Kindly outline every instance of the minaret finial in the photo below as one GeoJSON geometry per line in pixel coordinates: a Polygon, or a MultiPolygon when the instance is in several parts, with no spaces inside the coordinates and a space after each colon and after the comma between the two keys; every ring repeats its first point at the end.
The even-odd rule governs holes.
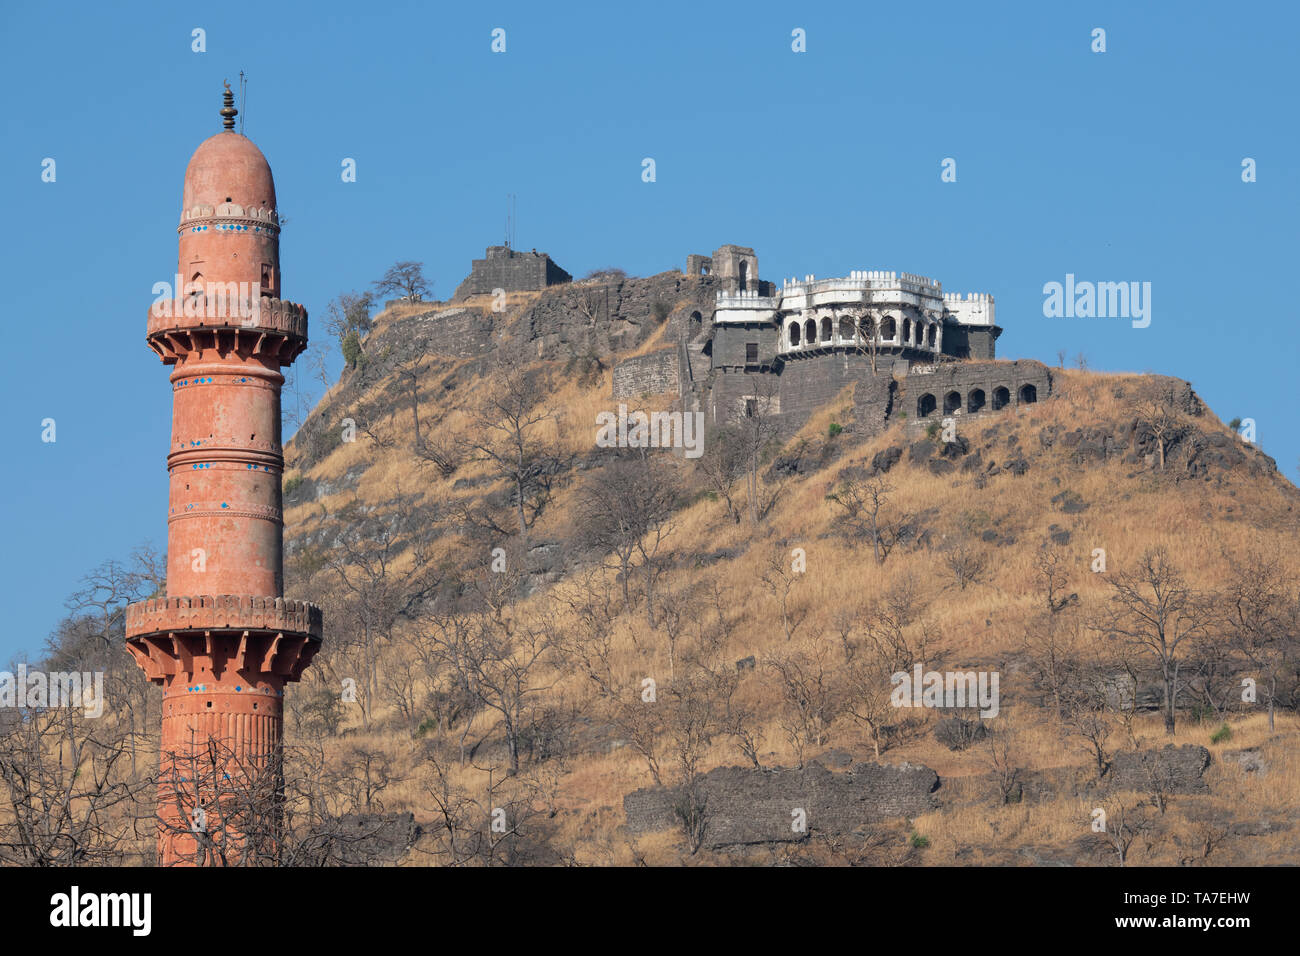
{"type": "Polygon", "coordinates": [[[233,106],[233,93],[228,82],[223,80],[225,86],[223,97],[224,103],[223,108],[219,111],[223,119],[223,126],[225,130],[233,131],[234,127],[234,117],[238,114],[238,110],[233,106]]]}

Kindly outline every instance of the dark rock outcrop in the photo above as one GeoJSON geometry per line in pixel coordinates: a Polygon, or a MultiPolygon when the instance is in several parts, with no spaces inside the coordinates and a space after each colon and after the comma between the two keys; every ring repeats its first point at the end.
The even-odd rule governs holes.
{"type": "MultiPolygon", "coordinates": [[[[711,848],[751,844],[803,841],[810,832],[845,834],[885,819],[917,815],[932,809],[939,780],[934,770],[915,764],[884,765],[858,762],[845,772],[836,773],[813,761],[802,770],[787,769],[755,770],[736,767],[716,768],[698,779],[693,808],[703,815],[703,845],[711,848]],[[801,831],[794,826],[798,809],[805,813],[807,832],[801,831]]],[[[677,829],[684,814],[692,810],[690,795],[683,787],[651,787],[628,793],[623,800],[629,830],[636,834],[677,829]]]]}
{"type": "Polygon", "coordinates": [[[371,866],[396,863],[420,835],[412,813],[385,813],[347,814],[336,819],[332,827],[328,862],[333,865],[350,866],[371,866]]]}
{"type": "Polygon", "coordinates": [[[1157,784],[1168,793],[1179,794],[1206,793],[1209,789],[1203,775],[1210,762],[1210,754],[1206,748],[1195,745],[1167,746],[1160,750],[1122,751],[1115,755],[1107,774],[1107,782],[1120,789],[1147,791],[1157,784]]]}

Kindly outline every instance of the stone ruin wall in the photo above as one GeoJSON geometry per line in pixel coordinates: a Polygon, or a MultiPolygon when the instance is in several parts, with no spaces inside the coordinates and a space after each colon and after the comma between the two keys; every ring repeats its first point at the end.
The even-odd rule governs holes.
{"type": "Polygon", "coordinates": [[[612,386],[613,398],[619,400],[634,400],[646,395],[657,395],[667,392],[679,393],[681,362],[678,347],[673,346],[622,361],[612,369],[612,386]]]}
{"type": "Polygon", "coordinates": [[[456,289],[453,298],[460,299],[476,294],[491,294],[499,288],[507,292],[536,291],[555,285],[570,282],[573,276],[557,265],[546,253],[526,252],[505,247],[488,247],[485,258],[472,260],[471,273],[456,289]]]}

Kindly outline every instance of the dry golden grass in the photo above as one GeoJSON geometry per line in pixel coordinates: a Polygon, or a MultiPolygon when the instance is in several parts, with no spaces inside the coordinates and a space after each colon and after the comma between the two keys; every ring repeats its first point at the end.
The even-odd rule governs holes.
{"type": "MultiPolygon", "coordinates": [[[[1242,469],[1213,482],[1176,481],[1119,460],[1079,467],[1060,446],[1044,450],[1037,436],[1050,424],[1070,429],[1123,422],[1128,413],[1112,387],[1132,377],[1054,370],[1060,385],[1051,400],[960,425],[974,446],[996,442],[985,456],[1001,463],[1015,454],[1007,439],[1014,433],[1033,463],[1025,476],[1003,471],[978,488],[967,473],[936,475],[902,461],[891,471],[892,509],[923,515],[933,548],[899,550],[882,565],[838,531],[838,508],[825,498],[844,468],[865,463],[890,445],[908,445],[902,424],[864,441],[842,434],[843,452],[827,471],[790,481],[761,529],[728,521],[720,503],[701,498],[675,515],[666,548],[673,559],[727,547],[743,553],[703,569],[674,571],[668,585],[720,583],[730,590],[728,659],[811,650],[834,637],[837,614],[866,605],[910,581],[930,600],[924,617],[943,637],[935,652],[953,665],[995,665],[1020,652],[1024,630],[1041,610],[1035,556],[1052,526],[1069,531],[1070,586],[1085,607],[1099,607],[1110,591],[1106,575],[1090,572],[1094,549],[1105,549],[1108,571],[1129,567],[1148,547],[1163,546],[1194,587],[1211,589],[1221,581],[1234,555],[1256,547],[1287,555],[1296,573],[1297,493],[1281,476],[1251,477],[1242,469]],[[759,585],[772,547],[805,549],[808,569],[792,593],[793,607],[804,618],[791,642],[782,634],[775,599],[759,585]],[[986,578],[959,591],[934,550],[957,538],[972,541],[989,559],[986,578]],[[1066,515],[1051,500],[1068,489],[1089,504],[1084,512],[1066,515]],[[984,544],[978,536],[989,529],[1015,544],[984,544]]],[[[1292,815],[1300,785],[1300,722],[1282,714],[1271,738],[1261,717],[1230,718],[1232,741],[1211,746],[1212,726],[1182,722],[1171,742],[1154,716],[1136,719],[1134,728],[1143,746],[1193,743],[1213,751],[1259,746],[1270,767],[1265,775],[1250,775],[1216,761],[1211,772],[1212,796],[1175,798],[1166,818],[1190,834],[1192,808],[1216,807],[1233,817],[1292,815]]],[[[676,862],[682,849],[668,834],[632,840],[622,831],[622,795],[651,781],[643,761],[625,746],[566,760],[555,800],[565,810],[559,831],[593,862],[676,862]]],[[[1043,803],[1002,806],[948,804],[911,822],[931,843],[920,859],[933,863],[972,862],[955,854],[964,848],[1067,847],[1088,830],[1089,801],[1071,797],[1043,803]]],[[[357,465],[368,467],[357,489],[296,508],[287,515],[290,529],[355,498],[374,504],[391,499],[399,488],[437,501],[466,494],[451,488],[455,479],[486,474],[484,465],[466,465],[451,479],[417,467],[405,443],[379,452],[359,436],[357,444],[340,446],[310,472],[313,477],[337,476],[357,465]]],[[[564,378],[556,367],[547,405],[563,412],[544,426],[545,438],[572,453],[590,452],[598,412],[614,409],[607,373],[591,388],[564,378]]],[[[1090,757],[1076,741],[1065,740],[1050,716],[1026,703],[1014,714],[1014,745],[1027,770],[1088,774],[1090,757]]],[[[619,618],[612,638],[616,673],[627,682],[669,673],[667,642],[634,611],[619,618]]],[[[923,732],[887,750],[884,760],[924,762],[953,784],[989,773],[980,748],[953,754],[923,732]]],[[[797,753],[780,726],[782,702],[770,682],[751,687],[765,765],[790,765],[797,753]]],[[[533,531],[537,539],[564,538],[575,520],[575,483],[561,488],[533,531]]],[[[795,440],[824,442],[831,422],[845,424],[853,402],[848,389],[811,418],[795,440]]],[[[868,734],[843,717],[830,727],[825,747],[846,749],[858,759],[872,760],[868,734]]],[[[590,707],[588,690],[577,675],[555,673],[552,700],[590,707]]],[[[387,807],[428,815],[418,787],[408,781],[385,796],[387,807]]],[[[701,769],[743,762],[732,744],[719,738],[708,749],[701,769]]],[[[1137,862],[1178,862],[1179,848],[1167,841],[1150,852],[1134,849],[1137,862]]],[[[437,428],[451,434],[469,424],[463,408],[442,409],[437,428]]],[[[462,766],[456,779],[470,788],[487,786],[483,772],[462,766]]],[[[374,736],[374,743],[400,753],[410,743],[398,733],[374,736]]],[[[1261,837],[1257,846],[1296,859],[1281,837],[1261,837]]],[[[441,558],[465,564],[454,538],[438,543],[441,558]]],[[[1196,426],[1231,434],[1211,413],[1196,426]]],[[[673,395],[645,398],[646,408],[666,408],[673,395]]],[[[1002,692],[1023,695],[1024,688],[1009,674],[1002,692]]],[[[523,603],[522,614],[548,600],[543,593],[523,603]]]]}

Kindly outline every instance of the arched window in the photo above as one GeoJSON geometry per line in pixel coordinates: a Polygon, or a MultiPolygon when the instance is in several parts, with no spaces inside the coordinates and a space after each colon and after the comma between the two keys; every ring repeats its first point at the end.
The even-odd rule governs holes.
{"type": "Polygon", "coordinates": [[[747,276],[748,268],[746,260],[741,260],[739,264],[739,269],[738,288],[740,292],[745,292],[747,288],[747,276]]]}
{"type": "Polygon", "coordinates": [[[839,337],[841,341],[853,340],[854,334],[854,319],[850,316],[845,316],[840,319],[839,324],[839,337]]]}
{"type": "Polygon", "coordinates": [[[909,317],[903,320],[903,332],[902,337],[905,344],[910,342],[912,334],[912,323],[909,317]]]}
{"type": "Polygon", "coordinates": [[[920,396],[918,402],[917,411],[918,417],[927,417],[935,412],[937,405],[936,397],[932,394],[927,393],[920,396]]]}
{"type": "Polygon", "coordinates": [[[1031,384],[1024,384],[1019,391],[1019,402],[1022,404],[1030,404],[1035,403],[1037,398],[1036,393],[1036,387],[1031,384]]]}
{"type": "Polygon", "coordinates": [[[817,325],[815,320],[810,318],[805,323],[804,329],[805,345],[812,345],[816,344],[817,334],[817,325]]]}
{"type": "Polygon", "coordinates": [[[992,410],[999,410],[1006,406],[1010,401],[1010,393],[1008,389],[1000,386],[994,389],[992,403],[992,410]]]}
{"type": "Polygon", "coordinates": [[[957,411],[961,408],[962,402],[960,393],[956,391],[951,391],[945,396],[944,403],[944,414],[946,415],[957,411]]]}
{"type": "Polygon", "coordinates": [[[986,397],[985,392],[981,389],[976,388],[968,393],[967,406],[968,413],[976,413],[984,408],[986,401],[986,397]]]}
{"type": "Polygon", "coordinates": [[[831,342],[833,331],[833,321],[831,317],[827,316],[821,320],[821,342],[831,342]]]}
{"type": "Polygon", "coordinates": [[[896,339],[897,333],[897,323],[895,318],[891,316],[887,316],[881,320],[881,338],[885,341],[892,341],[896,339]]]}
{"type": "Polygon", "coordinates": [[[860,332],[863,338],[869,342],[875,338],[877,328],[875,318],[867,314],[861,318],[859,324],[860,332]]]}
{"type": "Polygon", "coordinates": [[[797,321],[790,324],[788,332],[788,338],[790,346],[799,346],[801,337],[800,332],[800,326],[797,321]]]}
{"type": "Polygon", "coordinates": [[[927,338],[928,342],[928,346],[932,349],[936,347],[937,335],[937,324],[932,324],[928,326],[928,334],[927,338]]]}

